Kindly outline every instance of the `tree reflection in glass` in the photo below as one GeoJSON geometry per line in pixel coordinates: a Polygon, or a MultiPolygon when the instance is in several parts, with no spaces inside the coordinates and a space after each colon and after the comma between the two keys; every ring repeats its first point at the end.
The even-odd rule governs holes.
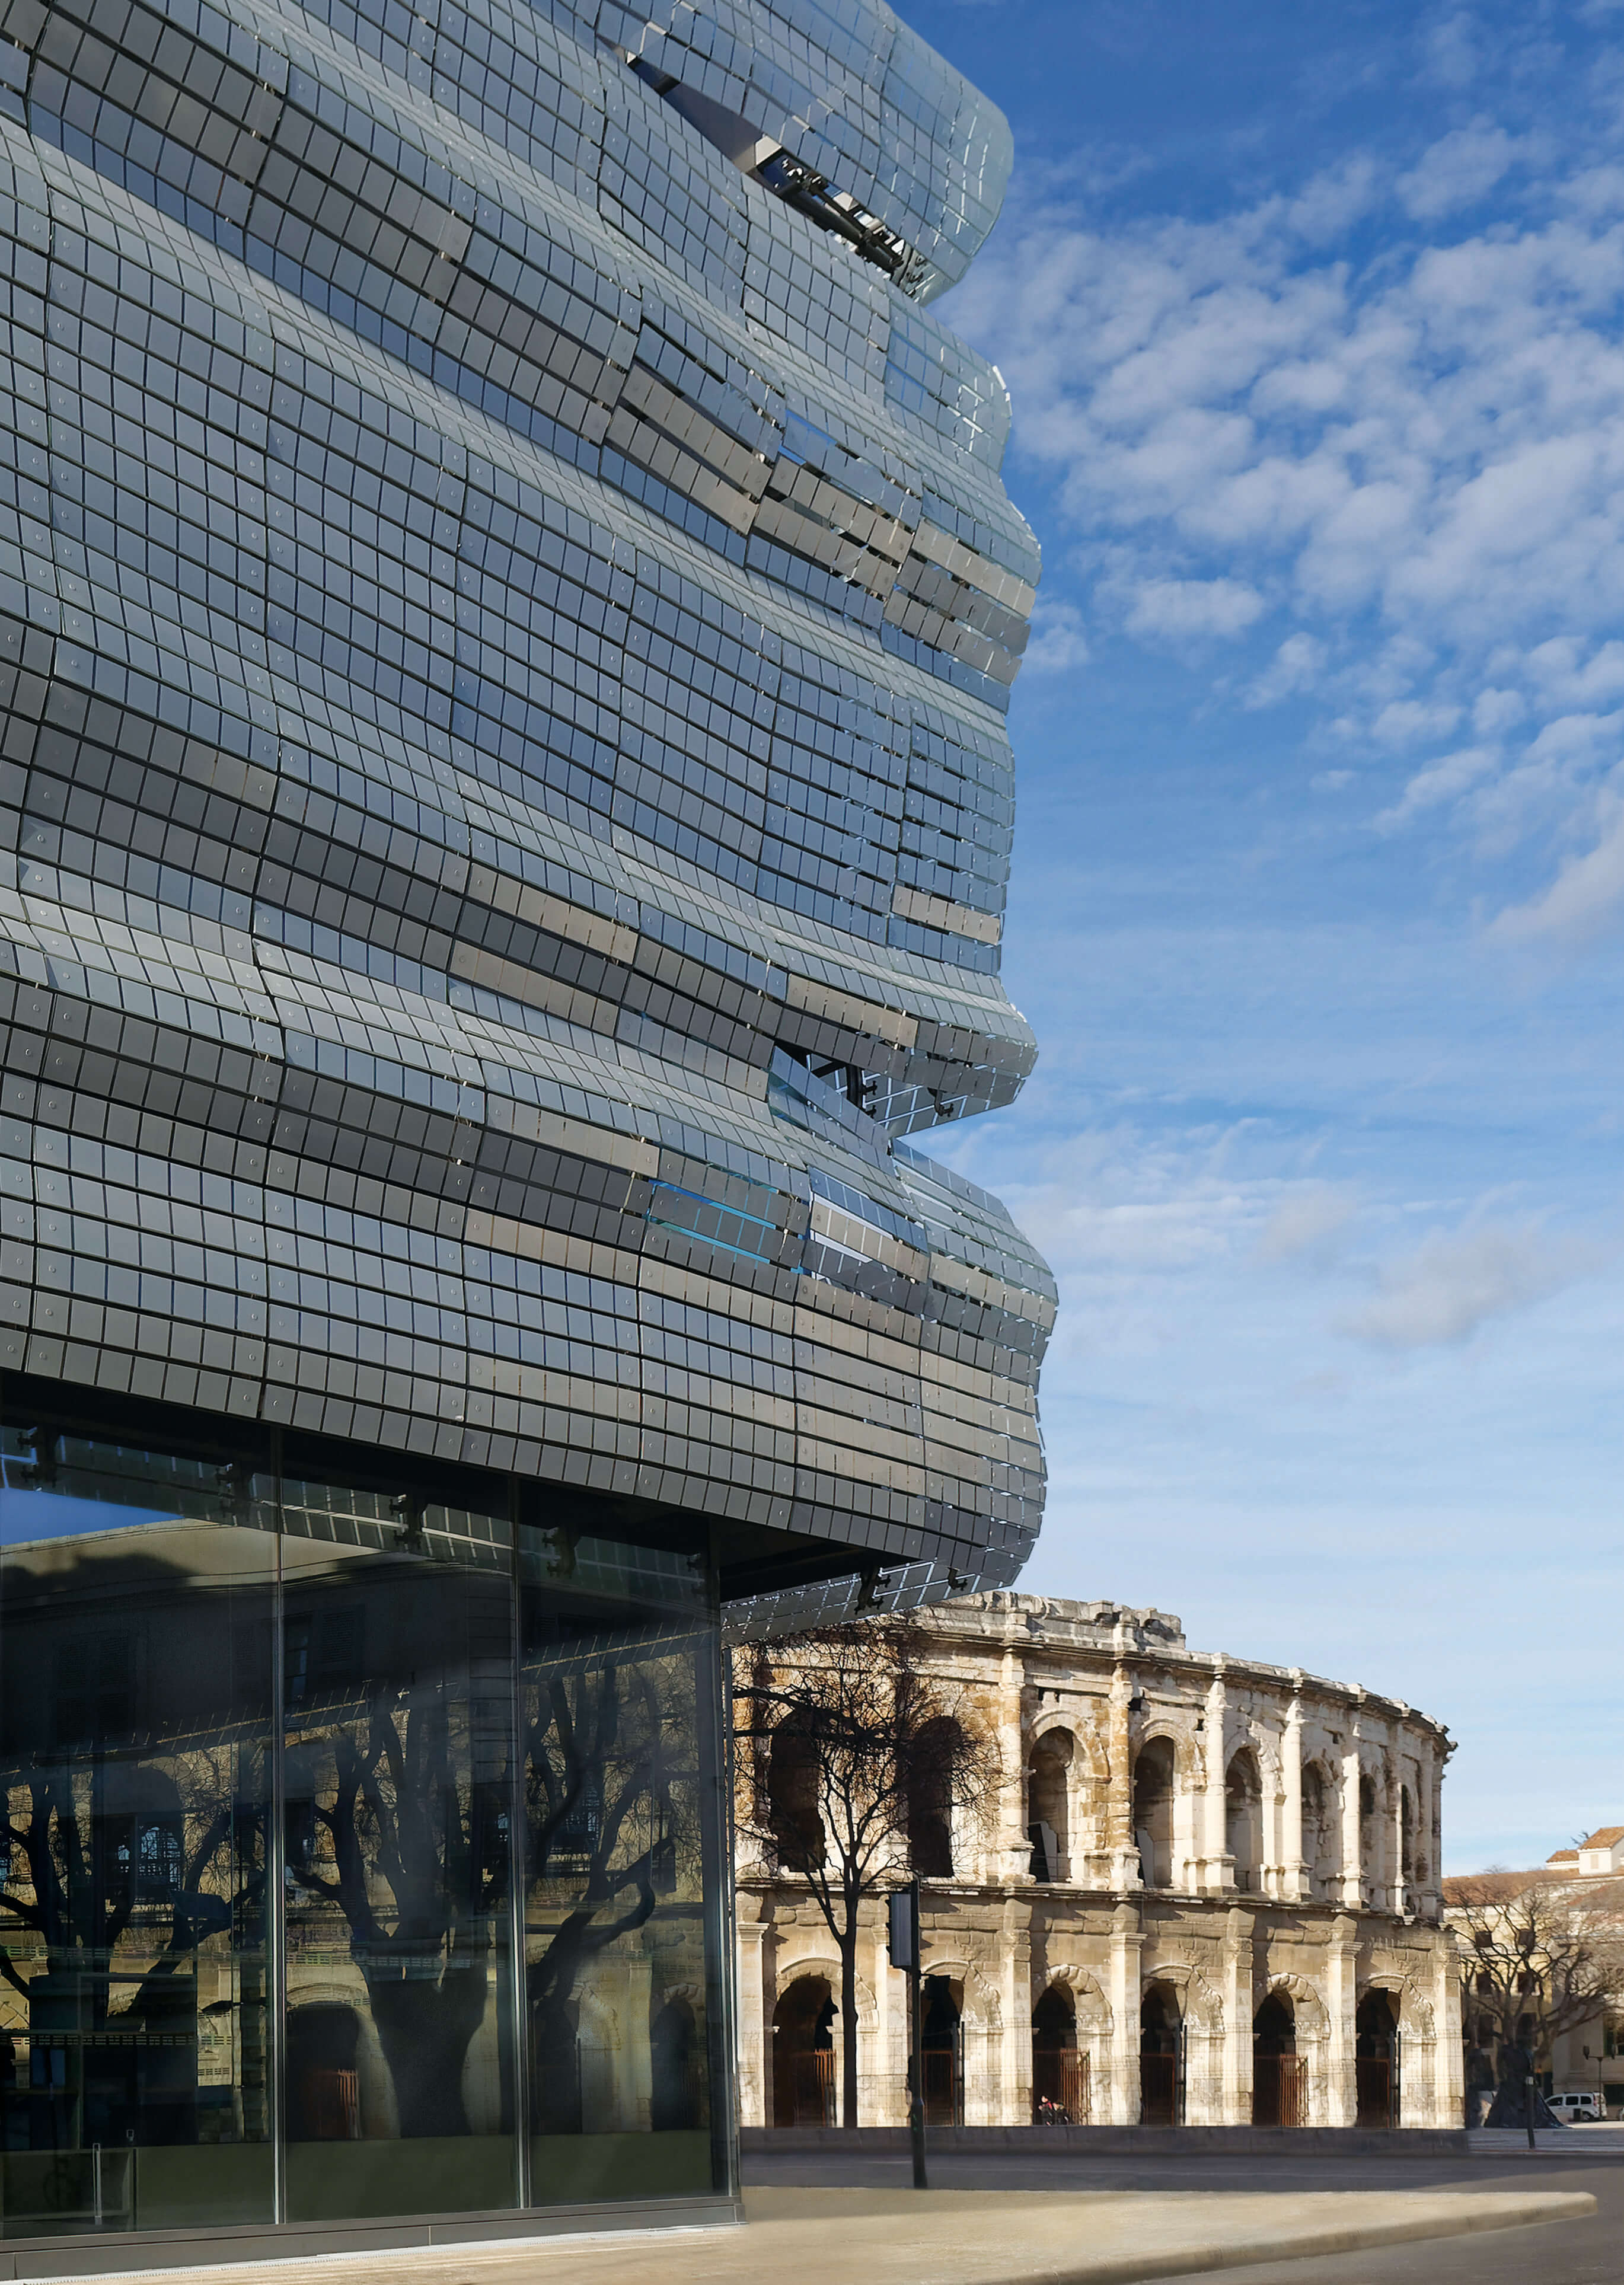
{"type": "Polygon", "coordinates": [[[105,2222],[270,2218],[266,1868],[273,1511],[265,1490],[231,1466],[13,1430],[2,1459],[0,1591],[4,1623],[4,1858],[0,1911],[6,2234],[83,2226],[99,2210],[105,2222]]]}
{"type": "Polygon", "coordinates": [[[696,1598],[694,1577],[680,1559],[528,1531],[522,1541],[522,1656],[519,1683],[525,1857],[525,1991],[537,2198],[557,2195],[588,2166],[595,2195],[632,2195],[683,2185],[682,2166],[709,2173],[702,2043],[708,1983],[702,1877],[700,1670],[710,1637],[670,1610],[696,1598]],[[686,2127],[695,2148],[669,2154],[620,2145],[621,2138],[686,2127]],[[556,2136],[598,2138],[599,2151],[569,2155],[551,2145],[556,2136]],[[638,1603],[657,1585],[668,1608],[661,1619],[638,1603]]]}
{"type": "MultiPolygon", "coordinates": [[[[513,2122],[503,2064],[510,2009],[495,1964],[506,1931],[510,1792],[512,1590],[506,1524],[369,1493],[288,1483],[284,1491],[285,1836],[288,1956],[288,2132],[292,2142],[479,2144],[441,2167],[428,2150],[396,2165],[354,2155],[349,2173],[380,2210],[452,2210],[512,2202],[513,2122]]],[[[291,2171],[325,2207],[333,2178],[310,2160],[291,2171]]]]}

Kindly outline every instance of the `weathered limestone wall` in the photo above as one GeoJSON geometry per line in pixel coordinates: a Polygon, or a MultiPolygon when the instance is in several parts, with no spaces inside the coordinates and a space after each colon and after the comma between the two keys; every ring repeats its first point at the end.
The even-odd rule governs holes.
{"type": "MultiPolygon", "coordinates": [[[[1291,1670],[1192,1653],[1166,1615],[999,1592],[947,1606],[931,1615],[932,1661],[996,1742],[1003,1777],[992,1797],[953,1833],[954,1877],[923,1883],[926,1974],[948,1979],[961,2010],[963,2123],[1017,2125],[1033,2117],[1032,2010],[1051,1984],[1069,1993],[1096,2123],[1134,2124],[1141,2116],[1141,2005],[1153,1984],[1172,1991],[1181,2024],[1184,2120],[1192,2125],[1252,2123],[1255,2014],[1271,1992],[1290,2001],[1308,2125],[1352,2125],[1357,2116],[1356,2014],[1369,1992],[1389,1993],[1398,2024],[1399,2124],[1456,2125],[1463,2115],[1458,1992],[1439,1892],[1439,1794],[1448,1735],[1407,1705],[1291,1670]],[[1054,1836],[1050,1878],[1035,1877],[1030,1830],[1041,1816],[1054,1836]],[[1157,1802],[1144,1774],[1171,1753],[1172,1794],[1157,1802]]],[[[772,2124],[773,2009],[800,1976],[823,1976],[838,1995],[836,1948],[803,1883],[740,1862],[740,2081],[745,2124],[772,2124]]],[[[890,1968],[877,1903],[864,1925],[859,1998],[860,2119],[869,2124],[906,2123],[905,1980],[890,1968]]]]}

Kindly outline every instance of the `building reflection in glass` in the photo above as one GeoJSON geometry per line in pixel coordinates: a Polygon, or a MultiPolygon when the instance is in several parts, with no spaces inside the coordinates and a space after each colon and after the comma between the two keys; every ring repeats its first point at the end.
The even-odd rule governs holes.
{"type": "Polygon", "coordinates": [[[232,1453],[78,1424],[17,1417],[0,1445],[0,1760],[7,1797],[0,1909],[0,2224],[6,2236],[441,2213],[707,2193],[726,2187],[726,2142],[708,2093],[721,2024],[716,1605],[702,1557],[551,1522],[528,1506],[533,1489],[290,1438],[232,1453]]]}

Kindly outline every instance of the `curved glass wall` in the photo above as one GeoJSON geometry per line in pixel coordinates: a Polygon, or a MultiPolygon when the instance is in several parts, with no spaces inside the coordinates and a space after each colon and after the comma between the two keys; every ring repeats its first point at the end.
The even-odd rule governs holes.
{"type": "Polygon", "coordinates": [[[532,1487],[410,1464],[306,1438],[227,1440],[182,1421],[137,1440],[132,1421],[37,1415],[12,1400],[0,1442],[0,1693],[6,1813],[0,1907],[0,2225],[6,2237],[472,2213],[726,2191],[728,2148],[710,2065],[721,2030],[716,1601],[702,1551],[590,1533],[578,1512],[550,1521],[532,1487]]]}

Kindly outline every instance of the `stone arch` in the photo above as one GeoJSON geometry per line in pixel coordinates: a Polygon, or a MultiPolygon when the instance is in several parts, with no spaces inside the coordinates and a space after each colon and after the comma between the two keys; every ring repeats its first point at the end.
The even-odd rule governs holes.
{"type": "MultiPolygon", "coordinates": [[[[775,1967],[774,2004],[786,1994],[790,1986],[802,1976],[821,1976],[827,1980],[837,2008],[840,2003],[841,1963],[837,1953],[797,1955],[794,1960],[775,1967]]],[[[860,1975],[856,1979],[855,1994],[859,2030],[872,2027],[878,2010],[874,1989],[860,1975]]]]}
{"type": "Polygon", "coordinates": [[[1141,1877],[1145,1886],[1157,1888],[1173,1884],[1177,1802],[1181,1793],[1179,1740],[1160,1724],[1135,1740],[1131,1770],[1131,1795],[1134,1842],[1139,1855],[1141,1877]]]}
{"type": "Polygon", "coordinates": [[[302,2008],[348,2008],[356,2015],[358,2029],[355,2063],[359,2081],[360,2121],[363,2135],[395,2139],[399,2132],[395,2084],[375,2028],[365,1981],[357,1968],[349,1977],[330,1971],[324,1976],[291,1982],[286,2000],[289,2018],[302,2008]]]}
{"type": "Polygon", "coordinates": [[[1259,2006],[1273,1994],[1283,1993],[1289,1998],[1294,2013],[1296,2053],[1303,2058],[1306,2068],[1306,2111],[1301,2123],[1308,2127],[1330,2124],[1331,2090],[1330,2063],[1330,2015],[1321,1992],[1309,1979],[1295,1972],[1273,1975],[1254,1994],[1259,2006]]]}
{"type": "Polygon", "coordinates": [[[1070,1962],[1052,1965],[1033,1990],[1034,2003],[1049,1986],[1064,1983],[1071,1993],[1076,2008],[1079,2036],[1086,2028],[1109,2039],[1113,2029],[1113,2015],[1109,2000],[1095,1975],[1070,1962]]]}
{"type": "Polygon", "coordinates": [[[1302,1764],[1303,1853],[1310,1895],[1315,1897],[1330,1896],[1342,1869],[1343,1820],[1341,1814],[1341,1772],[1325,1747],[1306,1755],[1302,1764]]]}
{"type": "Polygon", "coordinates": [[[1263,1874],[1267,1852],[1264,1812],[1264,1780],[1257,1749],[1248,1737],[1228,1755],[1225,1771],[1226,1850],[1233,1861],[1233,1875],[1236,1889],[1243,1893],[1260,1891],[1264,1884],[1263,1874]]]}
{"type": "Polygon", "coordinates": [[[926,1971],[959,1987],[965,2124],[996,2124],[1002,2117],[1002,2011],[999,1993],[975,1962],[961,1955],[929,1959],[926,1971]]]}
{"type": "Polygon", "coordinates": [[[1033,2012],[1048,1991],[1063,1987],[1069,1993],[1074,2014],[1076,2050],[1086,2061],[1087,2081],[1084,2116],[1091,2123],[1110,2118],[1115,2053],[1113,2014],[1102,1986],[1094,1974],[1071,1962],[1053,1964],[1043,1976],[1034,1980],[1032,1990],[1033,2012]]]}
{"type": "Polygon", "coordinates": [[[1141,1999],[1153,1983],[1171,1986],[1177,1997],[1184,2028],[1184,2123],[1200,2125],[1226,2124],[1224,2103],[1225,2014],[1221,1998],[1199,1967],[1190,1962],[1156,1957],[1142,1960],[1141,1999]]]}
{"type": "Polygon", "coordinates": [[[1330,2027],[1329,2012],[1320,1992],[1310,1980],[1295,1972],[1272,1975],[1258,1995],[1259,2001],[1270,1992],[1283,1991],[1291,1998],[1295,2013],[1299,2038],[1329,2038],[1330,2027]]]}
{"type": "Polygon", "coordinates": [[[1375,1991],[1385,1992],[1396,2007],[1400,2041],[1399,2122],[1401,2126],[1454,2124],[1453,2120],[1439,2116],[1436,2019],[1432,2000],[1408,1970],[1374,1966],[1357,1983],[1355,2004],[1375,1991]]]}
{"type": "Polygon", "coordinates": [[[1056,1883],[1074,1878],[1071,1862],[1078,1775],[1081,1755],[1077,1733],[1069,1723],[1057,1716],[1034,1731],[1029,1739],[1023,1777],[1024,1826],[1032,1846],[1031,1870],[1035,1879],[1056,1883]]]}

